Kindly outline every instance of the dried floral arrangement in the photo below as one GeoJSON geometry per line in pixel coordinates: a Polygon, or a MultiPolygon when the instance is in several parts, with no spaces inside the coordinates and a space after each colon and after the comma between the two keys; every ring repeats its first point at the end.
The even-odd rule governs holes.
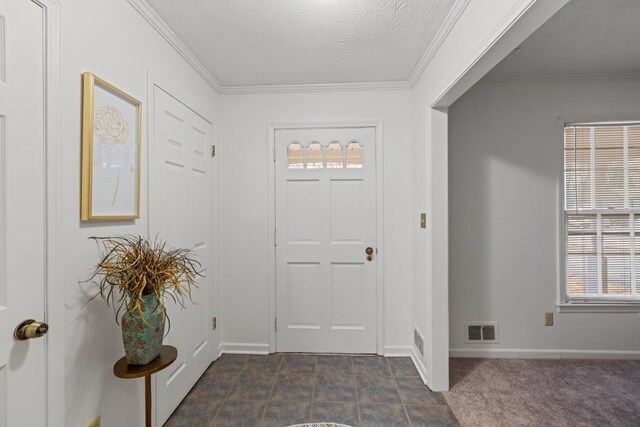
{"type": "Polygon", "coordinates": [[[114,309],[117,324],[119,321],[119,315],[124,307],[130,315],[143,314],[143,295],[155,295],[163,317],[168,319],[164,300],[167,296],[184,308],[185,298],[195,304],[192,298],[192,288],[199,288],[195,280],[202,275],[203,270],[200,263],[193,258],[193,252],[188,249],[166,248],[166,242],[157,238],[153,240],[140,236],[127,235],[115,237],[89,237],[98,244],[101,251],[101,258],[88,281],[98,284],[99,292],[91,300],[100,296],[114,309]]]}

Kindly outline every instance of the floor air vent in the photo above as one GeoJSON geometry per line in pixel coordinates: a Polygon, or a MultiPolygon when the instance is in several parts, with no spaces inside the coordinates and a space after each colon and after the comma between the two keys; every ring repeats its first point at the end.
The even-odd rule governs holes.
{"type": "Polygon", "coordinates": [[[498,322],[465,322],[466,329],[465,342],[468,343],[498,343],[498,322]]]}

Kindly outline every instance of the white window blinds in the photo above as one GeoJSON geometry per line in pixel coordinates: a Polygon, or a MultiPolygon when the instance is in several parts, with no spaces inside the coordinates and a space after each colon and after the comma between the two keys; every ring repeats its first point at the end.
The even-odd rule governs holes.
{"type": "Polygon", "coordinates": [[[635,301],[640,299],[640,123],[585,124],[565,126],[564,139],[564,176],[566,248],[566,291],[569,299],[635,301]]]}

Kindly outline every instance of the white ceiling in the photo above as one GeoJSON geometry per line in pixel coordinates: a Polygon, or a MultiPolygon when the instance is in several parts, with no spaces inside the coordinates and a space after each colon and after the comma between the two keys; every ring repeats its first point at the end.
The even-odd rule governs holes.
{"type": "Polygon", "coordinates": [[[485,80],[507,80],[527,78],[548,78],[582,75],[587,76],[629,74],[640,72],[640,0],[572,0],[546,23],[521,44],[519,52],[513,52],[485,76],[485,80]]]}
{"type": "Polygon", "coordinates": [[[192,0],[188,2],[171,0],[146,0],[150,5],[208,70],[225,86],[377,82],[406,81],[436,33],[455,0],[192,0]]]}

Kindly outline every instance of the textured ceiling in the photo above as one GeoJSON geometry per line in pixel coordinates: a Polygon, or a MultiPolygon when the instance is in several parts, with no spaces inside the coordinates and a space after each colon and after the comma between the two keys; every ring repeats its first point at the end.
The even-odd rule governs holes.
{"type": "Polygon", "coordinates": [[[224,85],[256,85],[406,81],[453,5],[454,0],[191,0],[187,2],[172,0],[147,0],[173,31],[213,75],[224,85]]]}
{"type": "Polygon", "coordinates": [[[573,0],[562,9],[521,44],[521,51],[512,53],[484,77],[488,80],[504,80],[534,77],[551,78],[558,76],[581,75],[606,75],[640,73],[640,0],[573,0]]]}

